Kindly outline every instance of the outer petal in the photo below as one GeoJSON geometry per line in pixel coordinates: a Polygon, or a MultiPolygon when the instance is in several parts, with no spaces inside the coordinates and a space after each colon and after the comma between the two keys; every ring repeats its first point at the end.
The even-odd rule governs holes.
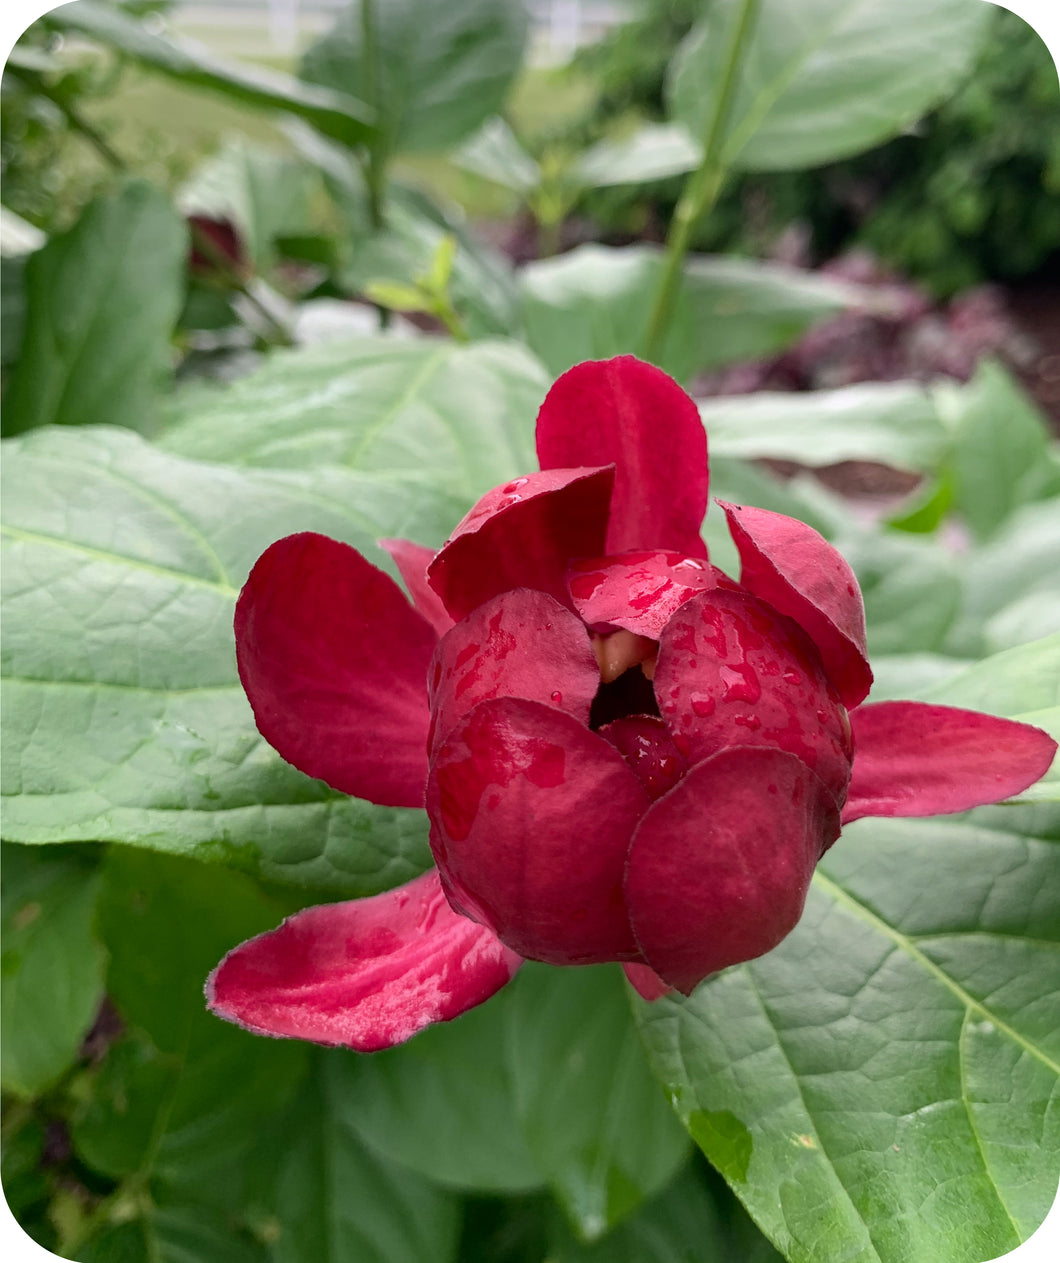
{"type": "Polygon", "coordinates": [[[457,622],[478,606],[501,593],[521,586],[547,592],[562,604],[572,609],[564,578],[570,558],[602,552],[615,473],[609,467],[552,470],[519,478],[489,492],[464,518],[428,568],[428,581],[457,622]]]}
{"type": "Polygon", "coordinates": [[[628,980],[640,996],[648,1002],[652,1002],[671,992],[673,988],[659,977],[651,968],[645,965],[629,961],[622,966],[628,980]]]}
{"type": "Polygon", "coordinates": [[[645,790],[616,749],[567,714],[532,701],[508,698],[483,702],[462,721],[441,746],[433,762],[428,787],[432,849],[453,896],[463,910],[490,926],[508,946],[524,956],[557,964],[582,964],[639,957],[622,900],[622,879],[630,836],[649,803],[645,790]]]}
{"type": "Polygon", "coordinates": [[[696,592],[721,586],[736,587],[720,570],[697,558],[658,549],[651,552],[629,552],[615,556],[577,561],[568,571],[567,584],[578,613],[593,630],[603,632],[620,628],[657,640],[672,614],[696,592]]]}
{"type": "Polygon", "coordinates": [[[522,962],[486,929],[451,911],[433,870],[402,887],[371,898],[309,908],[285,920],[279,928],[245,942],[228,954],[212,974],[206,986],[209,1008],[219,1016],[260,1033],[346,1046],[369,1053],[405,1041],[430,1023],[449,1020],[487,999],[508,981],[522,962]]]}
{"type": "Polygon", "coordinates": [[[687,771],[688,764],[662,720],[651,715],[633,715],[614,720],[599,729],[599,735],[607,740],[621,753],[644,786],[653,801],[671,789],[687,771]]]}
{"type": "Polygon", "coordinates": [[[1047,733],[1029,725],[963,709],[905,701],[893,701],[864,705],[851,713],[856,752],[849,794],[842,818],[845,824],[864,816],[923,816],[956,812],[1009,798],[1030,786],[1048,770],[1058,746],[1047,733]]]}
{"type": "Polygon", "coordinates": [[[822,850],[839,834],[839,817],[831,795],[799,758],[780,750],[733,747],[694,767],[676,788],[651,807],[633,837],[626,879],[626,897],[634,930],[648,964],[665,981],[687,994],[708,974],[770,951],[793,929],[801,914],[814,867],[822,850]]]}
{"type": "Polygon", "coordinates": [[[385,805],[422,807],[427,765],[425,750],[429,719],[425,678],[436,639],[433,629],[410,605],[395,583],[348,545],[312,533],[289,536],[272,545],[255,564],[236,606],[235,627],[238,669],[261,735],[290,763],[339,790],[385,805]]]}
{"type": "Polygon", "coordinates": [[[389,553],[398,567],[416,609],[435,629],[439,635],[444,635],[453,625],[453,620],[447,612],[440,599],[430,586],[427,579],[427,570],[436,555],[434,550],[403,539],[382,539],[377,543],[389,553]]]}
{"type": "Polygon", "coordinates": [[[695,402],[669,377],[660,370],[629,355],[579,364],[561,376],[550,389],[537,418],[537,447],[541,469],[614,463],[617,469],[606,551],[612,553],[637,548],[666,548],[704,559],[708,553],[699,533],[707,506],[709,482],[706,435],[695,402]]]}
{"type": "Polygon", "coordinates": [[[601,681],[598,666],[585,626],[579,619],[543,592],[518,588],[486,602],[449,631],[437,645],[429,675],[429,692],[432,712],[430,741],[432,751],[468,711],[484,700],[507,696],[523,697],[562,709],[587,726],[593,699],[601,681]]]}
{"type": "Polygon", "coordinates": [[[731,533],[741,556],[741,585],[799,623],[814,641],[844,704],[850,708],[863,700],[871,688],[872,674],[868,664],[863,603],[857,581],[848,563],[817,531],[796,519],[762,509],[718,502],[727,514],[731,533]]]}
{"type": "Polygon", "coordinates": [[[849,721],[826,676],[814,645],[793,621],[746,592],[717,590],[698,594],[679,609],[663,632],[653,683],[659,707],[679,747],[694,764],[729,746],[768,746],[793,753],[816,773],[841,805],[849,782],[852,754],[849,721]]]}

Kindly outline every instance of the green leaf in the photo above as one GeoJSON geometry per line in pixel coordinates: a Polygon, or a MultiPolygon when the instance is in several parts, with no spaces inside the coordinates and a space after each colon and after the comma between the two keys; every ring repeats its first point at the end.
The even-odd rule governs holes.
{"type": "MultiPolygon", "coordinates": [[[[675,313],[658,365],[683,382],[696,373],[779,350],[797,339],[812,323],[854,302],[859,295],[855,288],[775,265],[728,258],[702,256],[688,259],[675,313]]],[[[587,244],[557,258],[535,261],[521,271],[524,321],[528,344],[555,376],[583,360],[640,352],[663,255],[653,247],[612,248],[587,244]]]]}
{"type": "MultiPolygon", "coordinates": [[[[928,6],[917,0],[760,0],[739,68],[736,91],[725,124],[721,166],[750,170],[786,170],[815,166],[857,153],[909,128],[925,112],[948,95],[971,68],[990,10],[968,0],[936,0],[928,6]]],[[[701,137],[726,73],[732,31],[753,0],[714,0],[671,64],[669,90],[671,114],[695,136],[701,137]]]]}
{"type": "Polygon", "coordinates": [[[77,425],[112,423],[146,431],[156,425],[159,391],[171,364],[170,336],[182,303],[186,236],[184,226],[167,198],[149,184],[133,181],[116,194],[91,202],[72,229],[54,239],[30,258],[25,268],[26,311],[22,351],[5,397],[4,434],[49,424],[77,425]]]}
{"type": "Polygon", "coordinates": [[[1034,405],[999,364],[983,363],[969,387],[959,392],[948,392],[947,397],[955,413],[953,467],[955,490],[954,506],[978,540],[988,540],[1020,505],[1060,492],[1060,469],[1050,457],[1050,433],[1034,405]]]}
{"type": "Polygon", "coordinates": [[[838,548],[855,570],[864,597],[870,661],[878,654],[888,654],[941,651],[962,601],[962,583],[954,572],[952,556],[933,541],[896,533],[867,533],[839,541],[838,548]]]}
{"type": "Polygon", "coordinates": [[[357,1102],[349,1117],[356,1132],[372,1149],[437,1182],[451,1186],[502,1192],[522,1192],[540,1187],[545,1180],[528,1149],[515,1112],[513,1087],[505,1050],[505,1026],[511,1017],[515,988],[507,988],[496,997],[453,1022],[430,1027],[406,1045],[370,1056],[336,1061],[335,1074],[343,1083],[343,1096],[357,1102]]]}
{"type": "Polygon", "coordinates": [[[516,193],[525,198],[536,189],[541,181],[542,175],[539,165],[523,147],[507,123],[501,117],[492,117],[451,156],[451,160],[460,167],[516,193]]]}
{"type": "MultiPolygon", "coordinates": [[[[373,540],[397,533],[438,543],[462,511],[425,484],[346,470],[264,471],[206,465],[161,452],[129,432],[113,429],[41,430],[11,443],[3,461],[5,526],[4,751],[5,833],[15,841],[114,840],[224,862],[285,881],[351,895],[372,893],[410,878],[428,864],[425,817],[418,811],[378,808],[338,793],[290,768],[259,736],[237,677],[231,629],[235,597],[253,562],[269,543],[286,534],[309,528],[345,540],[389,567],[373,540]]],[[[292,396],[292,424],[308,400],[292,396]]],[[[364,445],[384,441],[377,428],[364,445]]]]}
{"type": "Polygon", "coordinates": [[[223,1215],[208,1210],[197,1204],[152,1208],[142,1218],[108,1227],[92,1237],[78,1252],[80,1263],[267,1263],[268,1255],[264,1248],[247,1234],[233,1227],[223,1215]]]}
{"type": "Polygon", "coordinates": [[[203,46],[162,37],[110,5],[93,0],[80,0],[49,11],[42,20],[53,30],[84,36],[111,46],[147,68],[186,85],[208,89],[252,107],[283,112],[305,120],[321,132],[348,145],[363,141],[372,134],[370,109],[348,93],[313,86],[261,67],[224,62],[203,46]]]}
{"type": "Polygon", "coordinates": [[[569,176],[582,188],[600,188],[624,184],[637,184],[660,180],[694,170],[702,159],[700,147],[684,128],[675,124],[644,124],[628,136],[600,141],[579,155],[572,165],[569,176]]]}
{"type": "Polygon", "coordinates": [[[808,466],[822,466],[849,460],[872,460],[900,469],[927,471],[936,469],[949,449],[949,436],[937,416],[929,393],[915,382],[873,382],[833,390],[798,393],[759,392],[752,395],[709,399],[700,402],[700,411],[709,435],[711,455],[742,457],[748,459],[767,457],[794,460],[808,466]]]}
{"type": "Polygon", "coordinates": [[[1060,897],[1056,844],[1031,835],[1032,809],[1012,808],[941,820],[863,820],[850,827],[818,867],[802,923],[781,946],[759,960],[718,974],[687,999],[637,1005],[654,1066],[696,1140],[785,1258],[795,1263],[845,1258],[891,1263],[944,1257],[949,1263],[980,1263],[1012,1249],[1037,1228],[1053,1200],[1060,1163],[1060,1129],[1055,1108],[1060,1072],[1060,1042],[1054,1018],[1060,897]]]}
{"type": "Polygon", "coordinates": [[[545,373],[529,354],[515,344],[485,342],[466,347],[436,339],[365,338],[354,342],[333,342],[301,351],[277,353],[257,372],[222,390],[196,395],[175,409],[175,424],[160,440],[168,450],[196,458],[287,469],[339,465],[372,473],[411,470],[429,471],[432,486],[453,495],[456,514],[436,538],[419,540],[439,545],[472,502],[491,486],[536,467],[532,423],[549,384],[545,373]]]}
{"type": "Polygon", "coordinates": [[[459,141],[499,108],[521,63],[528,20],[522,4],[497,4],[495,0],[450,0],[442,7],[430,0],[390,0],[372,4],[374,54],[366,39],[361,0],[352,0],[331,29],[305,53],[301,74],[308,81],[365,98],[376,109],[380,148],[388,152],[439,149],[459,141]]]}
{"type": "Polygon", "coordinates": [[[686,1140],[645,1063],[643,1049],[631,1020],[625,982],[617,967],[558,970],[527,964],[513,984],[514,1000],[509,1028],[508,1051],[515,1087],[517,1112],[530,1150],[582,1238],[596,1239],[670,1180],[687,1154],[686,1140]]]}
{"type": "Polygon", "coordinates": [[[75,1061],[81,1041],[94,1020],[102,998],[105,954],[92,928],[99,883],[93,864],[71,854],[41,853],[29,848],[7,845],[3,849],[2,970],[2,1080],[4,1089],[25,1097],[37,1096],[53,1085],[75,1061]]]}
{"type": "Polygon", "coordinates": [[[292,1111],[286,1131],[280,1131],[278,1171],[272,1203],[275,1210],[276,1239],[272,1247],[273,1263],[448,1263],[455,1258],[459,1219],[457,1202],[427,1181],[365,1147],[356,1132],[358,1099],[348,1094],[344,1065],[352,1055],[342,1052],[318,1053],[309,1081],[292,1111]]]}

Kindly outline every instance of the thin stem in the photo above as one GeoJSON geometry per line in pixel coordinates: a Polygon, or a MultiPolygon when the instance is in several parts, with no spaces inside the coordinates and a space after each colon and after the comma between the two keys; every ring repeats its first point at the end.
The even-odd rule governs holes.
{"type": "MultiPolygon", "coordinates": [[[[363,87],[367,102],[379,115],[378,84],[378,45],[375,0],[361,0],[360,10],[363,53],[363,87]]],[[[373,228],[377,230],[385,227],[384,197],[386,179],[385,160],[380,140],[376,139],[367,145],[367,155],[364,167],[369,203],[369,214],[373,228]]]]}
{"type": "Polygon", "coordinates": [[[714,205],[729,172],[722,160],[726,126],[747,41],[754,27],[760,0],[743,0],[742,9],[732,29],[721,82],[713,110],[708,114],[703,141],[703,157],[699,166],[690,176],[675,209],[668,234],[663,274],[654,300],[645,341],[645,357],[653,361],[658,355],[671,322],[694,224],[714,205]]]}

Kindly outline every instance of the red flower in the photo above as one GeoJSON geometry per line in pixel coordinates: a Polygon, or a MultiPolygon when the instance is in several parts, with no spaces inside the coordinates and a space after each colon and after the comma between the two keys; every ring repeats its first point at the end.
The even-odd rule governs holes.
{"type": "Polygon", "coordinates": [[[1057,745],[1038,729],[978,713],[905,701],[862,705],[870,686],[861,595],[848,564],[820,535],[801,522],[761,509],[722,504],[741,558],[740,584],[710,565],[699,531],[708,496],[707,442],[694,402],[662,372],[630,357],[577,366],[555,382],[538,416],[537,445],[543,470],[495,488],[473,508],[438,554],[400,540],[386,543],[412,594],[414,609],[393,581],[344,544],[310,533],[279,540],[257,562],[237,605],[236,636],[240,674],[262,735],[292,764],[338,789],[386,805],[428,808],[436,871],[374,898],[308,909],[228,954],[207,987],[212,1010],[251,1029],[371,1050],[404,1040],[430,1022],[453,1018],[502,987],[525,957],[562,965],[619,960],[643,996],[693,988],[705,975],[771,950],[798,922],[815,864],[846,822],[864,815],[920,815],[959,811],[1017,794],[1047,771],[1057,745]]]}

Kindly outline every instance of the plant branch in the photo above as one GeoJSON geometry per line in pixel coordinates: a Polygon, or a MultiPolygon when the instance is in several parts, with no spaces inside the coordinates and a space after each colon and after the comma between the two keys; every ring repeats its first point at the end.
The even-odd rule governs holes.
{"type": "Polygon", "coordinates": [[[671,322],[683,274],[683,267],[694,225],[715,203],[728,173],[722,158],[726,127],[748,38],[754,28],[760,0],[743,0],[741,11],[734,25],[726,55],[722,78],[712,111],[708,113],[703,140],[703,156],[699,166],[688,178],[673,215],[667,238],[665,262],[649,320],[645,343],[645,357],[653,361],[658,355],[671,322]]]}

